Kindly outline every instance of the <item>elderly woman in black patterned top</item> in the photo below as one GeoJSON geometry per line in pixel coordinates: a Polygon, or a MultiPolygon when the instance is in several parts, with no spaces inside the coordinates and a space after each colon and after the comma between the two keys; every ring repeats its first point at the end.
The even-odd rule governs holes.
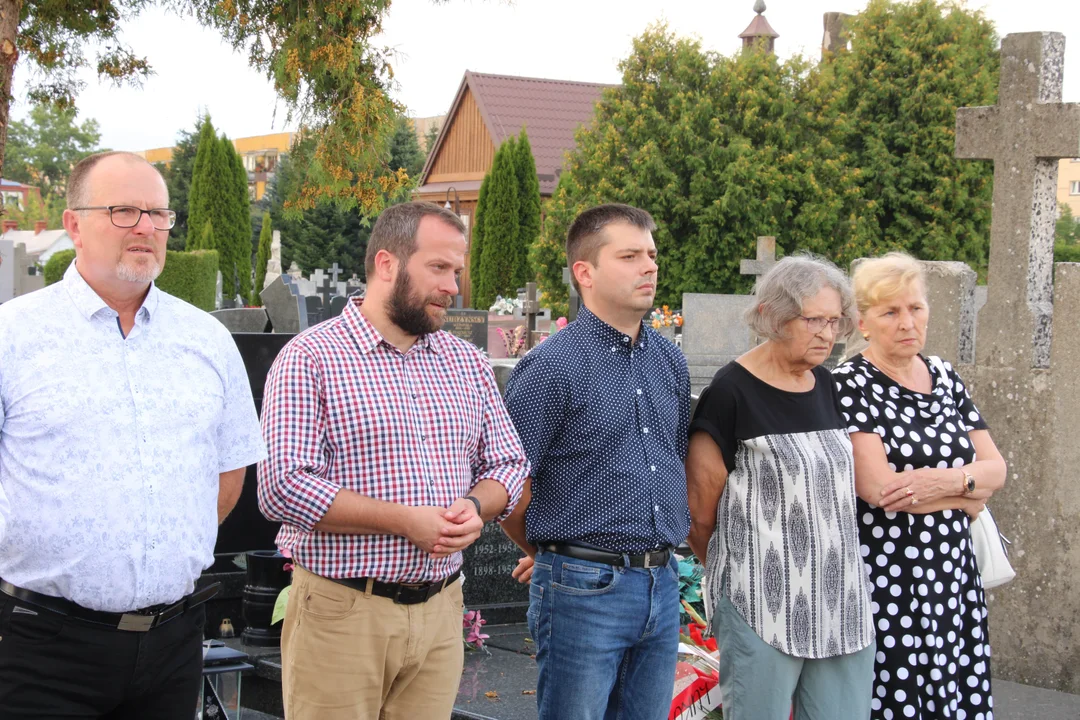
{"type": "Polygon", "coordinates": [[[855,523],[855,498],[852,451],[832,376],[823,366],[838,336],[846,336],[854,329],[855,302],[846,277],[833,264],[803,254],[784,258],[760,280],[747,322],[766,341],[721,369],[701,398],[693,421],[687,463],[692,549],[705,564],[711,626],[719,644],[721,696],[725,717],[734,720],[785,720],[794,702],[796,720],[865,720],[869,713],[874,655],[872,616],[855,523]]]}
{"type": "Polygon", "coordinates": [[[860,264],[853,277],[860,314],[859,327],[870,346],[834,371],[854,450],[861,550],[871,581],[877,636],[877,651],[872,718],[886,720],[953,718],[993,720],[986,603],[969,533],[969,519],[981,511],[987,498],[1004,484],[1007,468],[961,378],[949,364],[920,354],[925,343],[929,312],[921,264],[907,255],[894,253],[860,264]]]}

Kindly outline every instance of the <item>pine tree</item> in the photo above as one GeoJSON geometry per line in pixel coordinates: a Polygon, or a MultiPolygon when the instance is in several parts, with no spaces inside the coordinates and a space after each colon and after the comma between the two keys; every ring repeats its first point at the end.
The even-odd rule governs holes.
{"type": "Polygon", "coordinates": [[[251,304],[255,306],[262,305],[259,294],[263,288],[269,260],[271,255],[272,233],[272,224],[270,212],[263,212],[255,269],[255,284],[251,293],[251,304]]]}
{"type": "Polygon", "coordinates": [[[227,188],[231,232],[229,254],[233,270],[222,276],[227,279],[225,287],[235,287],[234,293],[243,298],[249,298],[252,291],[252,233],[249,189],[247,172],[242,159],[231,141],[222,136],[222,153],[228,159],[230,173],[227,188]]]}
{"type": "MultiPolygon", "coordinates": [[[[222,146],[209,116],[205,116],[200,130],[198,146],[192,171],[192,176],[188,200],[188,228],[203,228],[208,220],[212,220],[219,240],[228,232],[229,203],[226,189],[232,171],[227,158],[222,151],[222,146]]],[[[225,252],[223,247],[219,257],[224,269],[225,252]]],[[[193,249],[189,238],[187,250],[193,249]]],[[[200,238],[196,244],[203,245],[200,238]]]]}
{"type": "Polygon", "coordinates": [[[471,243],[469,249],[470,304],[477,309],[486,309],[491,305],[483,306],[477,303],[477,285],[480,275],[480,266],[484,242],[484,223],[487,212],[491,173],[490,171],[485,175],[478,193],[478,200],[474,213],[473,226],[471,230],[471,243]]]}
{"type": "Polygon", "coordinates": [[[531,150],[526,128],[523,127],[516,143],[515,162],[519,185],[519,237],[515,252],[514,287],[521,287],[535,278],[530,266],[528,250],[540,235],[541,225],[541,198],[535,160],[531,150]]]}
{"type": "Polygon", "coordinates": [[[497,295],[513,295],[519,286],[515,282],[515,267],[519,253],[520,205],[515,141],[512,136],[502,144],[496,153],[490,173],[490,183],[484,220],[484,237],[478,276],[473,285],[473,305],[480,308],[491,306],[497,295]]]}

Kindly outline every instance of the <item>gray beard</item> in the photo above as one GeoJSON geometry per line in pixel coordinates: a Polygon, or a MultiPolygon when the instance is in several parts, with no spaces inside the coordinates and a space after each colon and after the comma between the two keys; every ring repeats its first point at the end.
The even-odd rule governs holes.
{"type": "Polygon", "coordinates": [[[117,278],[123,281],[137,283],[146,283],[153,282],[160,274],[162,269],[156,260],[152,260],[149,264],[138,267],[129,266],[123,262],[119,263],[117,267],[117,278]]]}

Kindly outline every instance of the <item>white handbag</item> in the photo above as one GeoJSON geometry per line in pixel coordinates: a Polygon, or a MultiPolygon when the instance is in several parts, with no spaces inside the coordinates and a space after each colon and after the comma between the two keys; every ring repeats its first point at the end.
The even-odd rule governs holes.
{"type": "Polygon", "coordinates": [[[978,566],[985,590],[990,589],[1007,583],[1014,579],[1016,573],[1009,561],[1005,545],[1009,542],[1000,532],[989,508],[985,508],[970,524],[970,532],[978,566]]]}
{"type": "MultiPolygon", "coordinates": [[[[974,520],[970,522],[970,533],[978,567],[983,583],[984,589],[990,589],[1007,583],[1014,579],[1016,574],[1008,559],[1006,545],[1011,543],[1001,534],[989,508],[985,508],[974,520]]],[[[943,378],[947,374],[943,363],[938,356],[929,356],[929,360],[943,378]]]]}

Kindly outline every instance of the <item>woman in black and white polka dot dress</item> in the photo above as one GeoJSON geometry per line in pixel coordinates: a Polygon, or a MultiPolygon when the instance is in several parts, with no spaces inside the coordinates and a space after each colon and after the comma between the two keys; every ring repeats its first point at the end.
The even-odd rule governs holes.
{"type": "Polygon", "coordinates": [[[861,550],[870,580],[877,636],[877,649],[872,718],[884,720],[955,718],[959,720],[993,720],[989,639],[985,597],[971,542],[968,520],[983,509],[986,499],[1005,482],[1006,466],[962,380],[947,362],[921,356],[929,313],[921,265],[906,255],[894,253],[859,265],[853,279],[860,312],[860,327],[870,346],[834,371],[854,450],[861,550]]]}

